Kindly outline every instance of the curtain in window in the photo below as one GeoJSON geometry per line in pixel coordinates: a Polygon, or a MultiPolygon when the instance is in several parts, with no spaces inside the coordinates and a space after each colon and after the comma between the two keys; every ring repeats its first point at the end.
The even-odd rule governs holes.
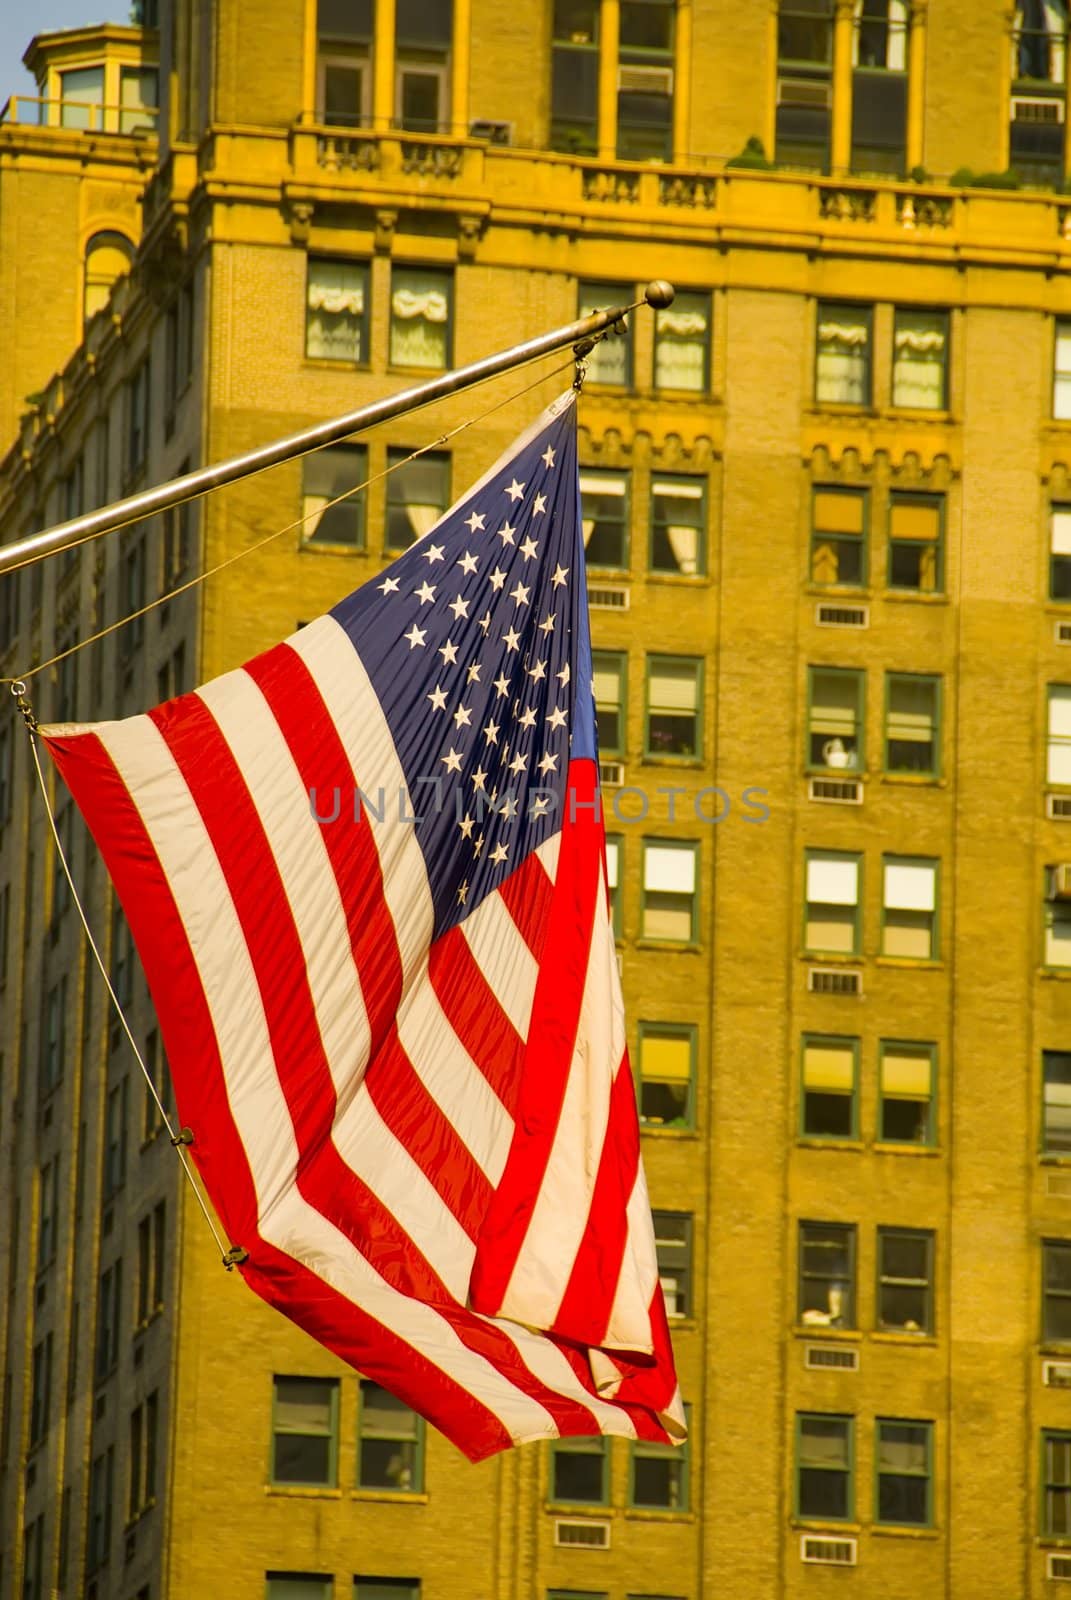
{"type": "Polygon", "coordinates": [[[908,16],[907,0],[856,0],[852,45],[852,66],[877,66],[892,71],[905,71],[907,66],[907,38],[908,16]]]}
{"type": "Polygon", "coordinates": [[[449,296],[440,274],[424,273],[398,273],[395,277],[391,300],[390,359],[393,365],[444,369],[447,363],[447,338],[450,308],[449,296]]]}
{"type": "Polygon", "coordinates": [[[812,858],[807,862],[807,901],[813,904],[856,906],[858,897],[858,862],[851,860],[812,858]]]}
{"type": "Polygon", "coordinates": [[[1071,323],[1062,322],[1057,324],[1055,347],[1055,366],[1053,414],[1056,419],[1071,419],[1071,323]]]}
{"type": "Polygon", "coordinates": [[[674,389],[698,392],[705,390],[709,320],[709,302],[702,296],[680,295],[672,308],[659,310],[656,317],[655,352],[655,386],[660,389],[674,389]]]}
{"type": "Polygon", "coordinates": [[[947,337],[945,317],[919,315],[909,317],[897,316],[894,336],[893,401],[894,405],[924,409],[942,409],[945,402],[945,364],[947,337]]]}
{"type": "Polygon", "coordinates": [[[309,356],[357,361],[362,359],[362,333],[365,308],[365,268],[341,262],[310,261],[307,295],[306,352],[309,356]]]}
{"type": "Polygon", "coordinates": [[[1068,8],[1064,0],[1022,0],[1015,13],[1013,23],[1013,60],[1017,63],[1016,76],[1063,86],[1066,80],[1068,8]]]}
{"type": "MultiPolygon", "coordinates": [[[[586,359],[588,382],[606,385],[627,386],[629,379],[629,358],[631,330],[620,336],[611,330],[604,335],[586,359]]],[[[627,302],[633,297],[627,289],[613,285],[599,285],[584,288],[580,296],[578,316],[583,318],[597,310],[627,302]]]]}
{"type": "Polygon", "coordinates": [[[699,484],[656,482],[651,485],[654,532],[652,564],[656,570],[675,570],[690,576],[698,573],[700,566],[700,544],[703,509],[703,487],[699,484]]]}
{"type": "Polygon", "coordinates": [[[868,364],[869,322],[864,318],[852,320],[849,313],[841,312],[835,318],[820,318],[817,334],[817,398],[821,401],[849,404],[865,404],[868,397],[868,364]]]}

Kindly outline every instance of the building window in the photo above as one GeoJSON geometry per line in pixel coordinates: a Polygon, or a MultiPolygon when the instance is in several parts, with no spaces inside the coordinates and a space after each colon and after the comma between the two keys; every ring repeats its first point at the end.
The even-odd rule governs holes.
{"type": "Polygon", "coordinates": [[[812,501],[811,581],[820,584],[863,585],[866,580],[866,522],[867,500],[865,491],[815,488],[812,501]]]}
{"type": "Polygon", "coordinates": [[[887,673],[886,681],[885,772],[935,777],[939,772],[939,735],[941,678],[909,674],[887,673]]]}
{"type": "Polygon", "coordinates": [[[941,593],[944,585],[943,560],[944,497],[893,493],[890,500],[887,584],[890,589],[928,593],[941,593]]]}
{"type": "Polygon", "coordinates": [[[146,1034],[143,1055],[149,1081],[145,1085],[143,1109],[142,1138],[145,1143],[154,1139],[164,1126],[163,1116],[169,1112],[171,1100],[169,1074],[166,1059],[160,1047],[158,1030],[154,1028],[146,1034]],[[155,1096],[150,1087],[150,1083],[156,1091],[155,1096]]]}
{"type": "Polygon", "coordinates": [[[877,1231],[878,1271],[877,1326],[882,1330],[921,1334],[933,1332],[933,1232],[927,1231],[879,1227],[877,1231]]]}
{"type": "Polygon", "coordinates": [[[1071,1240],[1042,1240],[1042,1337],[1045,1342],[1071,1342],[1071,1240]]]}
{"type": "Polygon", "coordinates": [[[686,1512],[689,1508],[689,1442],[688,1438],[680,1446],[637,1440],[630,1442],[629,1477],[629,1504],[634,1507],[655,1511],[686,1512]]]}
{"type": "Polygon", "coordinates": [[[150,385],[149,362],[145,359],[135,370],[128,382],[126,389],[127,411],[127,473],[133,475],[144,465],[148,451],[150,408],[150,385]]]}
{"type": "Polygon", "coordinates": [[[108,1201],[125,1183],[127,1151],[127,1098],[128,1080],[126,1076],[110,1088],[107,1096],[105,1126],[105,1142],[103,1172],[103,1200],[108,1201]]]}
{"type": "Polygon", "coordinates": [[[710,295],[682,292],[677,295],[671,307],[658,309],[655,316],[654,385],[657,390],[705,393],[709,386],[709,358],[711,319],[710,295]]]}
{"type": "Polygon", "coordinates": [[[627,657],[623,652],[595,651],[592,655],[593,675],[599,752],[601,756],[624,756],[626,747],[627,657]]]}
{"type": "Polygon", "coordinates": [[[1048,715],[1047,782],[1052,785],[1071,786],[1071,686],[1049,684],[1047,693],[1048,715]]]}
{"type": "Polygon", "coordinates": [[[104,66],[91,66],[60,72],[60,125],[65,128],[102,131],[103,126],[104,86],[104,66]]]}
{"type": "Polygon", "coordinates": [[[334,445],[314,452],[303,459],[302,512],[302,539],[304,543],[329,544],[352,548],[363,548],[365,544],[365,482],[367,478],[367,448],[361,445],[334,445]]]}
{"type": "Polygon", "coordinates": [[[645,754],[652,757],[696,757],[702,754],[702,700],[703,662],[699,660],[650,655],[647,660],[647,695],[645,741],[645,754]]]}
{"type": "Polygon", "coordinates": [[[121,1303],[122,1264],[120,1258],[100,1275],[97,1314],[97,1331],[94,1366],[96,1382],[101,1382],[114,1370],[118,1362],[121,1303]]]}
{"type": "Polygon", "coordinates": [[[337,1481],[338,1381],[277,1375],[274,1379],[273,1420],[271,1479],[276,1484],[316,1485],[334,1486],[337,1481]]]}
{"type": "MultiPolygon", "coordinates": [[[[194,294],[192,281],[182,286],[166,312],[165,323],[165,431],[168,437],[173,430],[175,409],[179,398],[192,375],[194,354],[194,328],[193,324],[194,294]]],[[[179,471],[189,470],[187,466],[179,471]]]]}
{"type": "Polygon", "coordinates": [[[152,1212],[141,1219],[138,1225],[138,1282],[136,1316],[137,1327],[143,1327],[164,1305],[165,1235],[166,1211],[165,1202],[161,1201],[154,1208],[152,1212]]]}
{"type": "Polygon", "coordinates": [[[52,1093],[62,1080],[64,1072],[66,1045],[67,976],[63,975],[48,991],[44,1009],[39,1095],[42,1100],[52,1093]]]}
{"type": "Polygon", "coordinates": [[[1043,1496],[1041,1532],[1045,1535],[1057,1537],[1071,1536],[1071,1432],[1043,1430],[1042,1437],[1043,1465],[1043,1496]]]}
{"type": "Polygon", "coordinates": [[[4,884],[0,889],[0,988],[6,983],[6,972],[10,943],[10,923],[11,889],[10,884],[4,884]]]}
{"type": "Polygon", "coordinates": [[[641,1121],[649,1127],[686,1128],[694,1125],[694,1091],[697,1033],[693,1025],[641,1023],[639,1033],[639,1109],[641,1121]]]}
{"type": "Polygon", "coordinates": [[[127,664],[142,645],[145,635],[145,620],[144,611],[147,601],[147,571],[145,534],[130,540],[123,551],[121,572],[123,613],[125,620],[119,632],[119,649],[122,660],[127,664]]]}
{"type": "Polygon", "coordinates": [[[53,1336],[49,1332],[33,1349],[32,1353],[30,1422],[28,1444],[31,1449],[42,1442],[48,1430],[51,1402],[53,1336]]]}
{"type": "Polygon", "coordinates": [[[948,313],[916,311],[896,308],[894,318],[894,345],[892,383],[893,406],[929,410],[944,410],[947,406],[948,313]]]}
{"type": "MultiPolygon", "coordinates": [[[[180,505],[168,508],[162,514],[162,532],[161,589],[166,593],[175,589],[182,582],[190,563],[190,503],[186,502],[180,505]]],[[[187,460],[179,469],[180,476],[191,470],[187,460]]]]}
{"type": "Polygon", "coordinates": [[[855,1328],[855,1253],[856,1227],[851,1225],[800,1221],[799,1228],[798,1320],[800,1324],[841,1328],[855,1328]]]}
{"type": "Polygon", "coordinates": [[[652,1214],[653,1219],[658,1269],[668,1318],[682,1318],[692,1315],[692,1214],[654,1210],[652,1214]]]}
{"type": "Polygon", "coordinates": [[[670,160],[672,151],[673,63],[676,0],[621,0],[620,8],[617,113],[617,156],[626,160],[670,160]]]}
{"type": "Polygon", "coordinates": [[[38,1195],[39,1207],[36,1269],[39,1273],[55,1260],[57,1241],[60,1161],[58,1156],[40,1166],[38,1174],[38,1195]]]}
{"type": "Polygon", "coordinates": [[[880,1100],[879,1115],[879,1140],[885,1143],[931,1145],[935,1137],[934,1114],[936,1053],[932,1044],[888,1040],[880,1042],[879,1067],[880,1100]]]}
{"type": "Polygon", "coordinates": [[[651,571],[684,576],[697,576],[706,570],[706,501],[704,480],[696,478],[673,478],[656,475],[651,481],[649,558],[651,571]]]}
{"type": "Polygon", "coordinates": [[[621,856],[622,842],[619,836],[608,835],[605,840],[607,880],[609,895],[611,923],[615,939],[621,938],[622,920],[621,895],[621,856]]]}
{"type": "Polygon", "coordinates": [[[695,941],[697,926],[697,844],[666,841],[643,841],[643,893],[642,936],[648,939],[687,942],[695,941]]]}
{"type": "Polygon", "coordinates": [[[849,1520],[853,1512],[853,1421],[851,1417],[825,1414],[797,1413],[797,1467],[796,1510],[798,1517],[825,1520],[849,1520]]]}
{"type": "Polygon", "coordinates": [[[368,267],[364,264],[309,256],[307,266],[307,286],[305,344],[305,356],[359,363],[369,360],[368,328],[368,267]]]}
{"type": "Polygon", "coordinates": [[[805,949],[812,953],[858,954],[860,941],[860,876],[861,858],[857,855],[809,851],[806,857],[805,949]]]}
{"type": "Polygon", "coordinates": [[[935,959],[938,945],[937,902],[938,862],[886,856],[883,865],[882,955],[923,960],[935,959]]]}
{"type": "Polygon", "coordinates": [[[44,1516],[39,1516],[26,1526],[23,1541],[23,1577],[22,1600],[43,1600],[44,1571],[43,1566],[43,1540],[44,1516]]]}
{"type": "Polygon", "coordinates": [[[877,1500],[874,1518],[878,1524],[926,1527],[932,1523],[932,1423],[878,1418],[876,1444],[877,1500]]]}
{"type": "Polygon", "coordinates": [[[554,0],[552,32],[551,120],[550,145],[553,149],[575,154],[595,154],[597,150],[597,130],[600,0],[554,0]]]}
{"type": "Polygon", "coordinates": [[[582,527],[587,565],[623,569],[628,563],[629,474],[583,468],[579,476],[582,508],[582,527]]]}
{"type": "Polygon", "coordinates": [[[120,133],[152,133],[156,132],[159,89],[157,68],[125,67],[120,69],[120,133]]]}
{"type": "Polygon", "coordinates": [[[1054,506],[1050,514],[1050,537],[1051,545],[1050,568],[1050,598],[1057,600],[1071,600],[1071,506],[1054,506]]]}
{"type": "Polygon", "coordinates": [[[89,1499],[85,1565],[87,1573],[95,1572],[107,1561],[110,1547],[114,1485],[114,1446],[110,1447],[92,1461],[90,1471],[89,1499]]]}
{"type": "Polygon", "coordinates": [[[802,1052],[801,1131],[804,1136],[817,1138],[850,1139],[857,1137],[857,1092],[859,1043],[858,1039],[808,1035],[804,1037],[802,1052]]]}
{"type": "Polygon", "coordinates": [[[595,1504],[604,1505],[608,1503],[608,1458],[605,1438],[570,1438],[557,1440],[551,1447],[551,1497],[554,1502],[595,1504]]]}
{"type": "Polygon", "coordinates": [[[1062,866],[1046,867],[1046,885],[1044,959],[1044,966],[1058,968],[1071,967],[1071,886],[1067,881],[1067,874],[1062,866]]]}
{"type": "Polygon", "coordinates": [[[334,1580],[328,1575],[297,1572],[270,1572],[265,1575],[265,1600],[331,1600],[334,1593],[334,1580]]]}
{"type": "Polygon", "coordinates": [[[820,302],[817,311],[815,400],[819,404],[869,406],[871,402],[870,354],[872,331],[872,308],[840,303],[820,302]]]}
{"type": "Polygon", "coordinates": [[[352,0],[341,6],[326,0],[319,0],[317,26],[317,114],[320,121],[335,127],[355,128],[367,125],[370,119],[371,76],[369,50],[373,32],[373,0],[352,0]]]}
{"type": "Polygon", "coordinates": [[[453,279],[449,272],[431,269],[394,267],[392,271],[389,358],[391,367],[441,370],[450,366],[453,279]]]}
{"type": "Polygon", "coordinates": [[[832,92],[831,77],[833,53],[833,0],[782,0],[778,13],[777,66],[776,160],[785,165],[822,170],[828,163],[832,92]]]}
{"type": "Polygon", "coordinates": [[[851,167],[853,172],[880,173],[901,177],[905,168],[907,108],[907,0],[862,0],[857,4],[853,42],[851,167]]]}
{"type": "Polygon", "coordinates": [[[13,808],[15,754],[14,724],[10,717],[0,724],[0,828],[11,820],[13,808]]]}
{"type": "Polygon", "coordinates": [[[1071,419],[1071,320],[1057,320],[1055,327],[1055,352],[1054,371],[1053,416],[1059,420],[1071,419]]]}
{"type": "Polygon", "coordinates": [[[857,770],[864,764],[865,752],[864,732],[865,674],[862,670],[824,667],[808,667],[808,735],[807,766],[813,770],[857,770]]]}
{"type": "Polygon", "coordinates": [[[1068,32],[1068,10],[1065,0],[1020,0],[1014,17],[1011,113],[1009,136],[1009,164],[1027,183],[1058,185],[1064,174],[1064,126],[1066,107],[1066,75],[1068,32]]]}
{"type": "Polygon", "coordinates": [[[1042,1052],[1043,1096],[1042,1152],[1049,1154],[1071,1154],[1071,1052],[1048,1050],[1042,1052]]]}
{"type": "Polygon", "coordinates": [[[449,125],[449,58],[453,26],[453,0],[398,0],[396,11],[396,123],[405,130],[428,133],[446,131],[449,125]]]}
{"type": "Polygon", "coordinates": [[[156,1492],[157,1437],[159,1411],[157,1394],[154,1390],[144,1402],[135,1408],[130,1417],[129,1447],[129,1481],[128,1516],[132,1520],[154,1505],[156,1492]]]}
{"type": "Polygon", "coordinates": [[[424,1422],[414,1411],[383,1388],[369,1380],[361,1380],[360,1388],[359,1455],[358,1482],[360,1487],[419,1493],[423,1488],[424,1422]]]}
{"type": "MultiPolygon", "coordinates": [[[[586,358],[587,384],[630,387],[632,382],[632,325],[628,321],[623,332],[617,332],[612,328],[606,331],[586,358]]],[[[586,282],[579,285],[577,318],[583,318],[597,311],[629,304],[633,297],[631,285],[586,282]]]]}
{"type": "Polygon", "coordinates": [[[388,449],[388,467],[386,509],[386,549],[403,550],[432,529],[448,508],[450,489],[450,456],[444,453],[427,452],[411,460],[409,450],[402,448],[388,449]]]}
{"type": "Polygon", "coordinates": [[[421,1588],[419,1580],[411,1578],[358,1577],[354,1581],[354,1591],[353,1600],[420,1600],[421,1588]]]}

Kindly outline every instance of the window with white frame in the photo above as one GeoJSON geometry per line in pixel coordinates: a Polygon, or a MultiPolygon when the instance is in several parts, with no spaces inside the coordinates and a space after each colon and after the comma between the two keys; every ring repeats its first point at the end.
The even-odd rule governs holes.
{"type": "Polygon", "coordinates": [[[1055,327],[1055,342],[1053,412],[1054,418],[1061,420],[1071,419],[1071,320],[1057,320],[1055,327]]]}
{"type": "Polygon", "coordinates": [[[810,851],[806,860],[805,948],[811,953],[856,954],[859,948],[860,897],[860,858],[855,855],[817,851],[810,851]]]}
{"type": "Polygon", "coordinates": [[[882,953],[887,956],[932,960],[937,950],[937,905],[938,863],[932,860],[886,857],[883,864],[883,926],[882,953]]]}
{"type": "Polygon", "coordinates": [[[870,405],[870,359],[872,312],[869,307],[827,302],[819,304],[817,317],[815,402],[861,406],[870,405]]]}
{"type": "Polygon", "coordinates": [[[643,905],[642,936],[649,939],[690,942],[696,938],[697,918],[697,870],[698,848],[697,844],[644,841],[643,862],[643,905]]]}
{"type": "Polygon", "coordinates": [[[690,293],[678,293],[672,306],[657,309],[655,321],[654,380],[656,389],[703,393],[707,391],[711,316],[711,303],[709,295],[690,293]]]}
{"type": "Polygon", "coordinates": [[[389,359],[391,366],[438,370],[446,369],[450,364],[453,282],[451,272],[436,269],[393,267],[391,281],[389,359]]]}
{"type": "Polygon", "coordinates": [[[357,128],[367,126],[370,120],[371,71],[366,48],[355,45],[348,50],[333,42],[321,41],[321,50],[317,62],[317,113],[320,121],[332,127],[357,128]]]}
{"type": "Polygon", "coordinates": [[[340,360],[357,363],[368,360],[368,266],[364,263],[309,256],[307,269],[306,356],[313,358],[340,360]]]}

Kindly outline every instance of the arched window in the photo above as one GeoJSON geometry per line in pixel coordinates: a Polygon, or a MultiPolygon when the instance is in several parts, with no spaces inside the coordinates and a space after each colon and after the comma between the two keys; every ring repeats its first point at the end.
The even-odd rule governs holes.
{"type": "Polygon", "coordinates": [[[84,291],[84,323],[88,323],[92,316],[106,303],[110,290],[116,279],[128,271],[134,255],[133,244],[123,235],[112,230],[95,234],[87,244],[85,256],[84,291]]]}

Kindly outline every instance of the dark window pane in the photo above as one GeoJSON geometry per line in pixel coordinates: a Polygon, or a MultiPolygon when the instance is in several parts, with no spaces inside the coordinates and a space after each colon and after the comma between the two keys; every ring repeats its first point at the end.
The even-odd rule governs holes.
{"type": "Polygon", "coordinates": [[[372,37],[372,17],[374,0],[318,0],[318,34],[336,38],[353,38],[367,40],[372,37]]]}
{"type": "Polygon", "coordinates": [[[807,1134],[822,1137],[850,1137],[852,1133],[852,1099],[850,1095],[809,1090],[805,1092],[804,1115],[804,1130],[807,1134]]]}
{"type": "Polygon", "coordinates": [[[878,1502],[878,1521],[903,1524],[925,1525],[927,1521],[928,1480],[924,1477],[914,1476],[899,1476],[883,1472],[879,1477],[878,1502]]]}
{"type": "Polygon", "coordinates": [[[847,1516],[848,1476],[846,1472],[815,1469],[801,1467],[799,1475],[799,1515],[806,1517],[821,1518],[825,1517],[842,1519],[847,1516]]]}
{"type": "Polygon", "coordinates": [[[396,0],[396,37],[399,43],[418,46],[448,48],[451,42],[453,21],[453,0],[396,0]]]}
{"type": "Polygon", "coordinates": [[[924,1236],[890,1233],[884,1233],[882,1237],[882,1270],[884,1277],[903,1278],[928,1279],[928,1239],[924,1236]]]}
{"type": "Polygon", "coordinates": [[[925,1331],[927,1324],[928,1291],[924,1288],[911,1286],[896,1286],[884,1284],[881,1291],[880,1319],[883,1326],[908,1331],[925,1331]]]}
{"type": "Polygon", "coordinates": [[[326,1437],[314,1437],[278,1433],[275,1437],[275,1480],[284,1483],[328,1483],[330,1475],[330,1439],[326,1437]]]}
{"type": "Polygon", "coordinates": [[[655,1123],[666,1124],[686,1120],[688,1108],[688,1084],[650,1082],[645,1080],[641,1083],[640,1102],[640,1113],[643,1120],[655,1123]]]}
{"type": "Polygon", "coordinates": [[[579,44],[592,44],[596,42],[600,7],[599,0],[555,0],[553,19],[553,37],[555,41],[564,41],[579,44]]]}
{"type": "Polygon", "coordinates": [[[649,1458],[636,1456],[633,1463],[634,1471],[633,1500],[636,1505],[670,1510],[677,1509],[681,1502],[681,1461],[662,1458],[649,1458]]]}
{"type": "Polygon", "coordinates": [[[650,50],[668,52],[673,46],[674,5],[664,0],[622,0],[620,11],[620,45],[624,49],[650,50]]]}
{"type": "Polygon", "coordinates": [[[416,1486],[416,1444],[408,1441],[363,1438],[360,1447],[360,1482],[362,1486],[408,1491],[416,1486]]]}
{"type": "Polygon", "coordinates": [[[554,1457],[554,1495],[557,1500],[600,1503],[603,1498],[603,1457],[601,1451],[596,1454],[586,1454],[556,1451],[554,1457]]]}
{"type": "Polygon", "coordinates": [[[929,1102],[886,1098],[882,1105],[881,1139],[891,1142],[926,1142],[929,1135],[929,1102]]]}

